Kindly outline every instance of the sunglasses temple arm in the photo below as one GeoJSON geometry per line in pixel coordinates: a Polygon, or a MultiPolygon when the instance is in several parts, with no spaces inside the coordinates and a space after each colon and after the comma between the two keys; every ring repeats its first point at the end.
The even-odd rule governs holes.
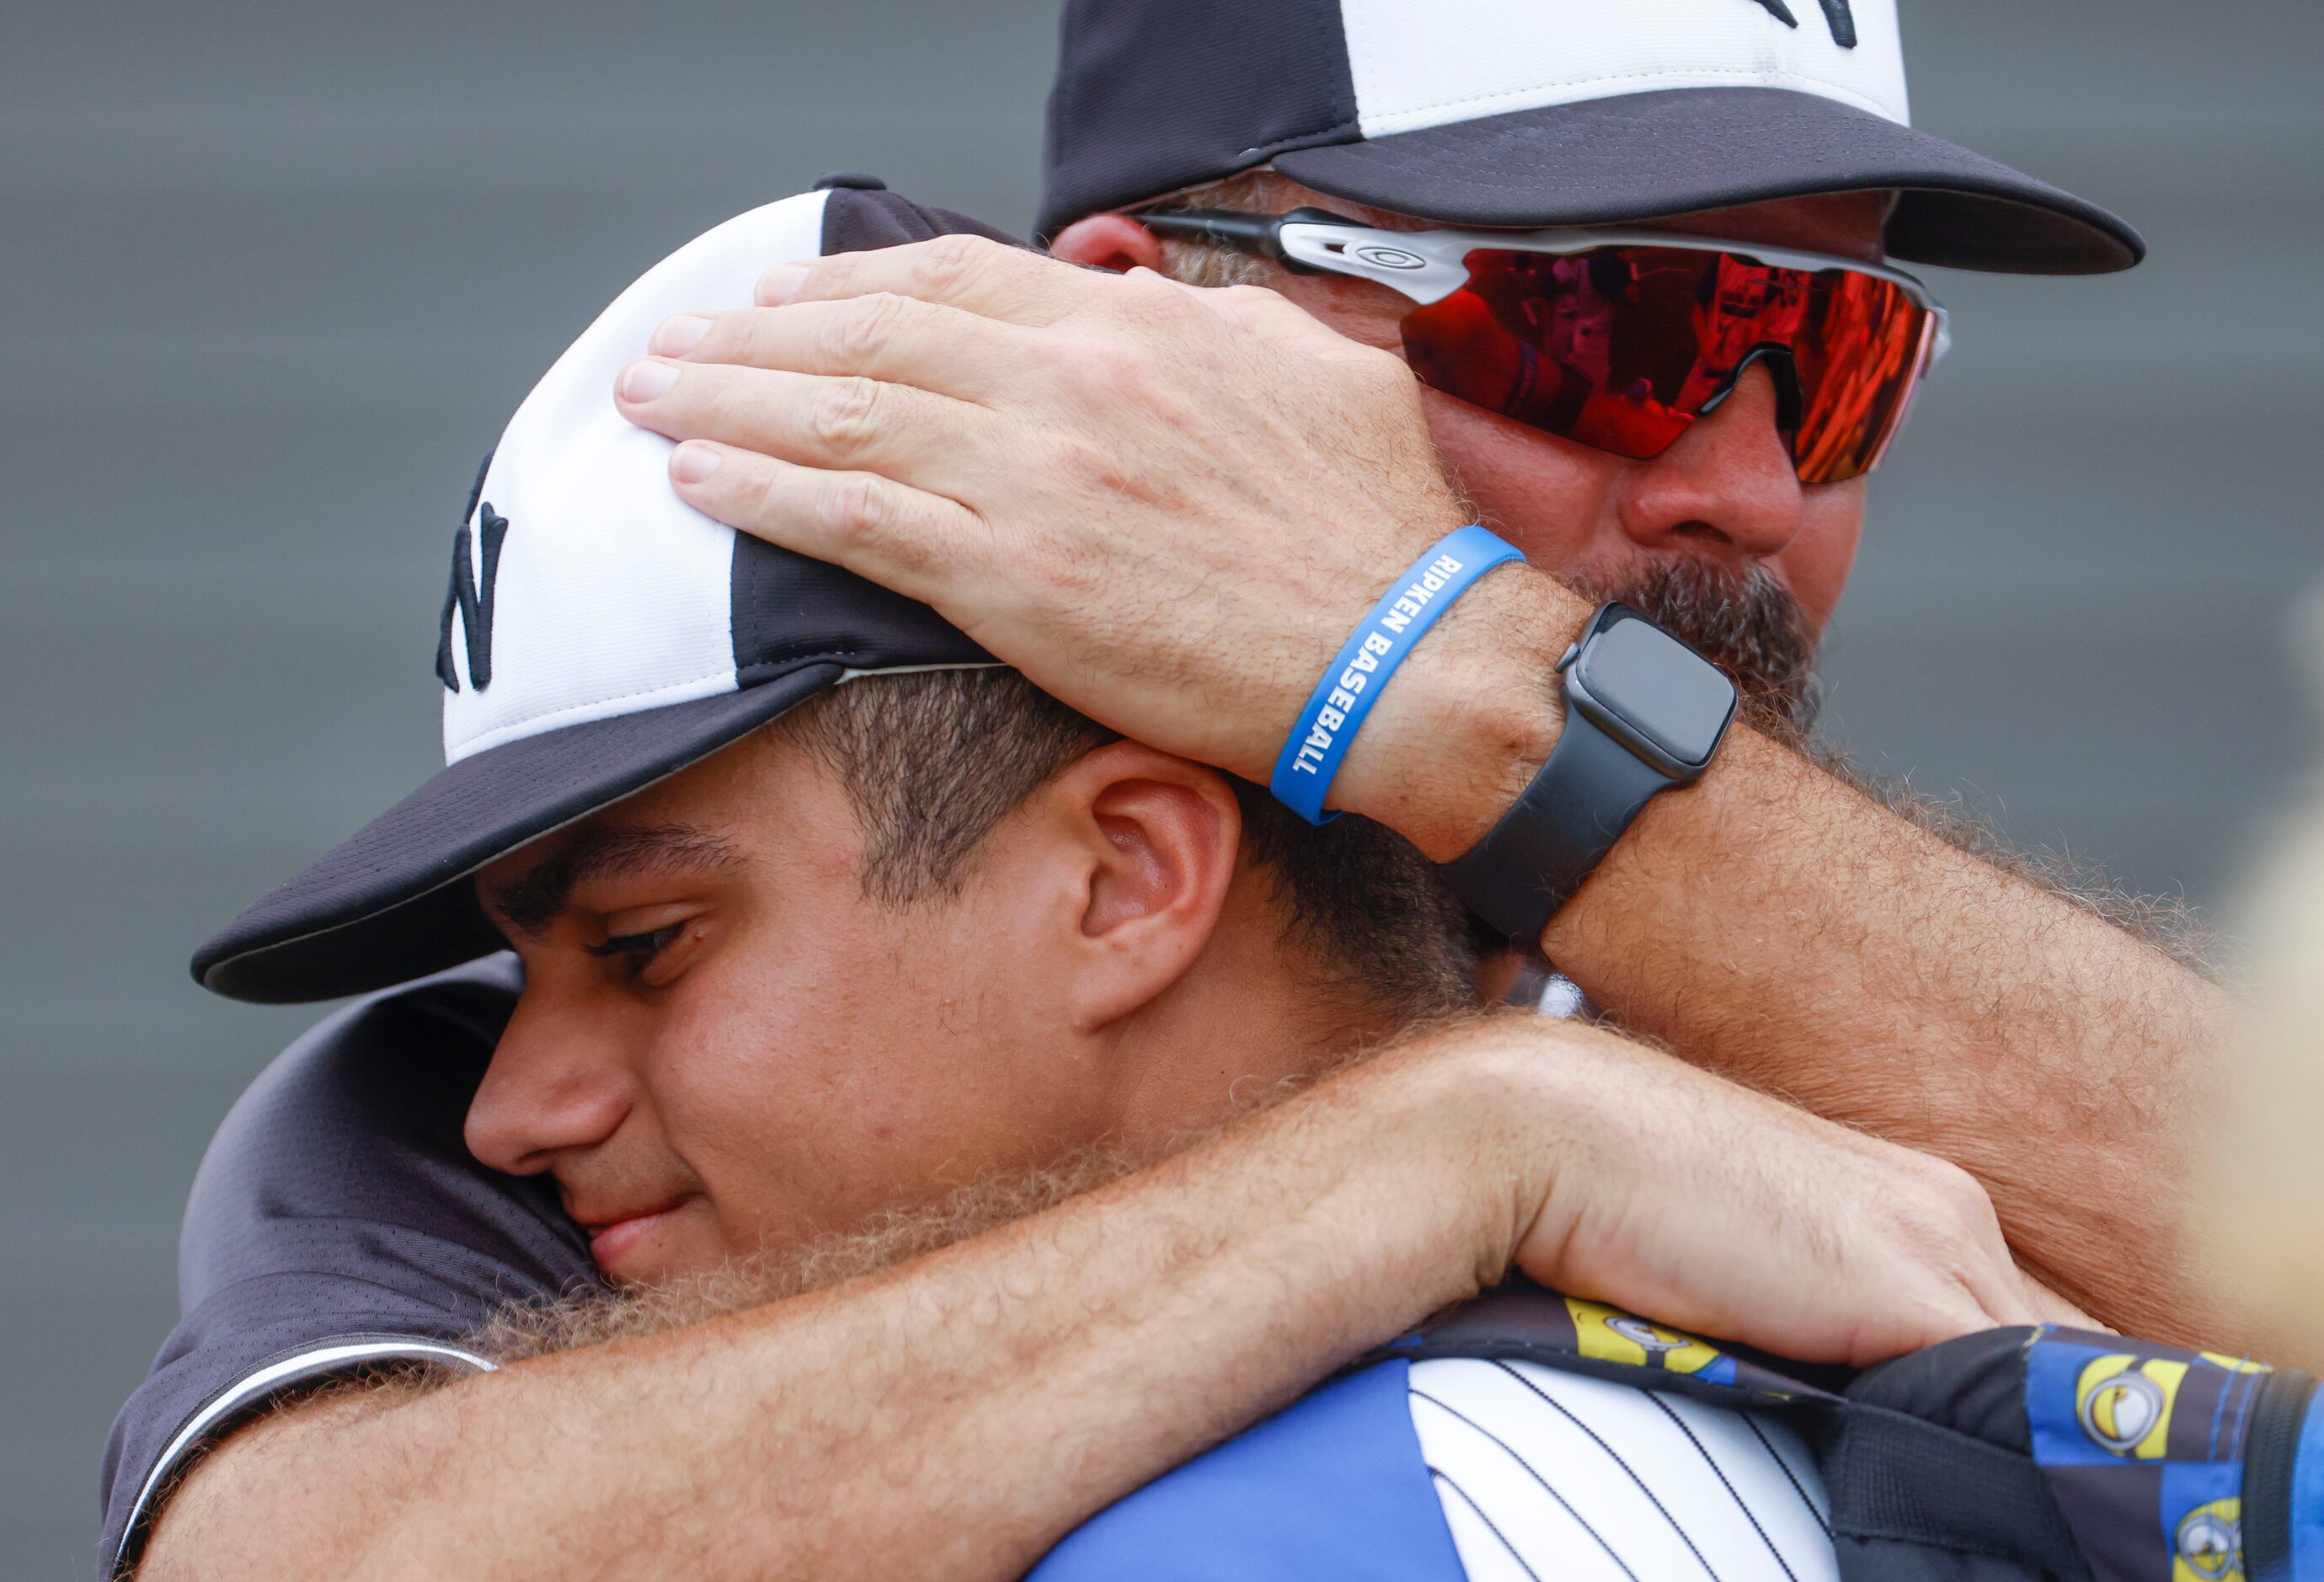
{"type": "Polygon", "coordinates": [[[1282,253],[1276,233],[1281,216],[1222,210],[1181,210],[1138,214],[1132,217],[1157,235],[1167,237],[1206,242],[1229,246],[1240,252],[1281,262],[1282,253]]]}
{"type": "Polygon", "coordinates": [[[1318,208],[1300,208],[1283,214],[1263,214],[1227,210],[1193,209],[1142,212],[1130,216],[1159,236],[1220,245],[1253,256],[1268,259],[1295,273],[1308,273],[1319,271],[1292,256],[1283,245],[1279,231],[1286,222],[1325,223],[1355,227],[1359,223],[1318,208]]]}

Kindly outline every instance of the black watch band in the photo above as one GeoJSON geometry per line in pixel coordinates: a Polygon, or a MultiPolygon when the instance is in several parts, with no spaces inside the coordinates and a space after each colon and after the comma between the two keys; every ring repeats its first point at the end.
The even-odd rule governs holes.
{"type": "Polygon", "coordinates": [[[1651,799],[1674,782],[1578,711],[1569,709],[1560,735],[1545,765],[1490,836],[1443,871],[1454,894],[1494,930],[1526,948],[1534,948],[1549,921],[1602,860],[1651,799]]]}
{"type": "Polygon", "coordinates": [[[1655,795],[1699,777],[1715,754],[1735,709],[1735,688],[1724,674],[1628,606],[1611,603],[1599,609],[1563,661],[1564,724],[1548,759],[1511,809],[1475,848],[1440,870],[1455,895],[1490,927],[1522,948],[1535,949],[1550,919],[1579,889],[1655,795]]]}

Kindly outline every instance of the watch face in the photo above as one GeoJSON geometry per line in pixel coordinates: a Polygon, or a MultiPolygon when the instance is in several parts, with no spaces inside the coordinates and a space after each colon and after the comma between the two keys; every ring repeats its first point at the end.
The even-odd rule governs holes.
{"type": "Polygon", "coordinates": [[[1735,689],[1726,676],[1700,656],[1643,618],[1613,621],[1585,644],[1576,664],[1575,678],[1589,695],[1627,727],[1670,759],[1696,769],[1707,763],[1735,707],[1735,689]]]}

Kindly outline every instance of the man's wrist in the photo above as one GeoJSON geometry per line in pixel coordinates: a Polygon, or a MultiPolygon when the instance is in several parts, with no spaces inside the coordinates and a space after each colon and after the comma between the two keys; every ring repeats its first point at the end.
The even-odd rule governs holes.
{"type": "Polygon", "coordinates": [[[1655,1140],[1699,1135],[1698,1105],[1674,1104],[1673,1078],[1683,1078],[1699,1096],[1714,1088],[1750,1106],[1764,1103],[1600,1028],[1506,1009],[1486,1013],[1449,1031],[1443,1057],[1430,1072],[1436,1084],[1424,1101],[1449,1170],[1443,1194],[1463,1204],[1462,1244],[1475,1255],[1474,1277],[1480,1288],[1500,1283],[1517,1267],[1545,1284],[1603,1272],[1569,1261],[1580,1237],[1596,1235],[1644,1202],[1640,1192],[1662,1190],[1636,1169],[1655,1140]]]}
{"type": "Polygon", "coordinates": [[[1385,689],[1340,770],[1333,803],[1395,829],[1434,861],[1449,862],[1474,847],[1518,798],[1554,746],[1563,717],[1555,662],[1589,616],[1591,607],[1550,576],[1513,565],[1490,573],[1460,599],[1419,644],[1385,689]]]}
{"type": "Polygon", "coordinates": [[[1435,1199],[1435,1236],[1445,1254],[1458,1247],[1462,1274],[1481,1291],[1503,1281],[1554,1186],[1555,1137],[1571,1128],[1561,1110],[1572,1102],[1557,1078],[1559,1047],[1581,1030],[1529,1013],[1495,1011],[1479,1014],[1423,1035],[1401,1051],[1351,1074],[1366,1086],[1364,1107],[1397,1118],[1390,1126],[1413,1139],[1408,1146],[1425,1161],[1424,1196],[1435,1199]]]}

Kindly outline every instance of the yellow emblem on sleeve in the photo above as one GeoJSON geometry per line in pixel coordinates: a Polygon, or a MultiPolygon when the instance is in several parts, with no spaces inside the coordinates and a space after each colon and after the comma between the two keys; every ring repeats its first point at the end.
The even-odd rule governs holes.
{"type": "Polygon", "coordinates": [[[1717,1361],[1722,1354],[1717,1348],[1683,1332],[1655,1325],[1613,1308],[1567,1297],[1565,1302],[1573,1321],[1579,1352],[1586,1357],[1692,1374],[1717,1361]]]}
{"type": "Polygon", "coordinates": [[[2175,1533],[2172,1582],[2245,1582],[2240,1539],[2240,1498],[2227,1497],[2196,1507],[2182,1519],[2175,1533]]]}
{"type": "Polygon", "coordinates": [[[2126,1354],[2111,1354],[2086,1365],[2076,1383],[2077,1419],[2084,1433],[2093,1442],[2114,1455],[2147,1461],[2165,1457],[2172,1407],[2180,1386],[2190,1368],[2187,1363],[2159,1359],[2141,1359],[2126,1354]]]}

